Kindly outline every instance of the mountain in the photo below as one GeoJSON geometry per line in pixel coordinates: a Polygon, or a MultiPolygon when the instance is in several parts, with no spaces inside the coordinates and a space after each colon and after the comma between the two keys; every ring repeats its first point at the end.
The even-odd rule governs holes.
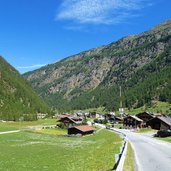
{"type": "Polygon", "coordinates": [[[47,103],[61,110],[78,109],[82,109],[103,106],[109,110],[118,109],[119,105],[119,86],[122,86],[123,94],[123,102],[125,107],[132,108],[143,106],[145,104],[152,105],[150,103],[158,100],[162,101],[171,102],[171,64],[171,19],[170,19],[143,33],[136,35],[130,35],[108,45],[82,52],[50,65],[48,65],[37,70],[24,74],[24,77],[29,81],[32,86],[47,103]]]}
{"type": "Polygon", "coordinates": [[[48,107],[33,90],[29,84],[28,86],[28,84],[18,72],[0,56],[0,119],[7,120],[17,120],[22,116],[23,116],[25,120],[32,120],[36,119],[36,113],[39,112],[47,112],[49,111],[48,107]]]}

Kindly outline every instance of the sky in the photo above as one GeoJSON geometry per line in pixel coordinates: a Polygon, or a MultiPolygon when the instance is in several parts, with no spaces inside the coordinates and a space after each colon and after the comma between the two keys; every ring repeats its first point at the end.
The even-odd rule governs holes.
{"type": "Polygon", "coordinates": [[[89,49],[99,47],[110,43],[116,41],[125,36],[143,32],[149,29],[167,19],[171,18],[171,0],[0,0],[0,55],[4,58],[21,73],[24,73],[38,68],[42,66],[56,62],[67,57],[89,49]]]}

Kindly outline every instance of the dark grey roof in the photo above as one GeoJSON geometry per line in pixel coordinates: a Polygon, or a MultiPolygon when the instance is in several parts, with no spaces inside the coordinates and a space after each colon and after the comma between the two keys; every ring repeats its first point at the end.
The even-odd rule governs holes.
{"type": "Polygon", "coordinates": [[[142,112],[135,115],[138,116],[145,113],[153,117],[155,115],[153,113],[147,112],[142,112]]]}
{"type": "Polygon", "coordinates": [[[161,116],[163,117],[157,117],[168,125],[171,126],[171,117],[165,116],[167,117],[161,116]]]}
{"type": "Polygon", "coordinates": [[[130,115],[126,117],[123,119],[132,118],[140,122],[143,122],[143,120],[133,115],[130,115]]]}
{"type": "Polygon", "coordinates": [[[133,115],[134,116],[130,116],[133,118],[138,121],[142,122],[143,120],[133,115]]]}

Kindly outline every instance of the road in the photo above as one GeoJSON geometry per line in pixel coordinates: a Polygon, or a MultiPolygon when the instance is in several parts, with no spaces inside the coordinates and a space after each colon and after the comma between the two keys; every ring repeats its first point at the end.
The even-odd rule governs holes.
{"type": "Polygon", "coordinates": [[[121,130],[115,129],[125,134],[128,140],[132,145],[134,151],[137,168],[138,171],[171,171],[171,144],[169,143],[154,139],[154,138],[144,135],[136,133],[134,133],[128,130],[124,130],[120,129],[121,130]]]}

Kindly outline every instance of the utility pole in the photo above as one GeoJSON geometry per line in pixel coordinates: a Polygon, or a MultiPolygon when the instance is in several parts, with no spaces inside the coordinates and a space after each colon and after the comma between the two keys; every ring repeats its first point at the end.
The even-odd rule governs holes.
{"type": "Polygon", "coordinates": [[[120,87],[120,108],[122,108],[122,97],[121,86],[120,87]]]}
{"type": "Polygon", "coordinates": [[[119,111],[121,116],[121,118],[124,112],[122,101],[122,90],[120,85],[119,89],[120,87],[120,106],[119,111]]]}

